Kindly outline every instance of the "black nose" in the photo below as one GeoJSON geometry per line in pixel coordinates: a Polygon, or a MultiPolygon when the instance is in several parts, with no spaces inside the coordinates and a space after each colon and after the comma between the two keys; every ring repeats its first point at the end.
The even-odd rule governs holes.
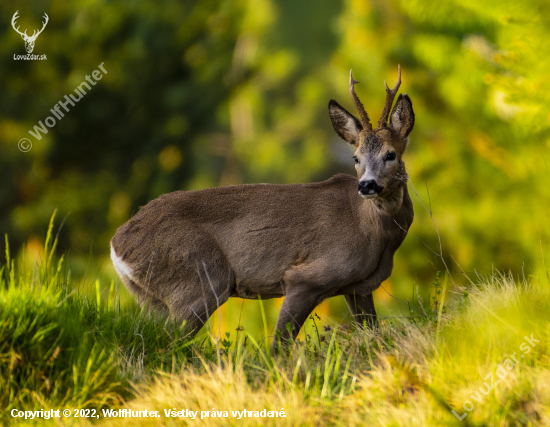
{"type": "Polygon", "coordinates": [[[372,180],[363,181],[359,181],[358,186],[358,192],[363,195],[369,195],[380,194],[382,191],[384,187],[378,185],[375,179],[372,180]]]}
{"type": "Polygon", "coordinates": [[[372,190],[376,191],[378,187],[376,180],[372,179],[373,180],[361,181],[359,183],[359,190],[372,190]]]}

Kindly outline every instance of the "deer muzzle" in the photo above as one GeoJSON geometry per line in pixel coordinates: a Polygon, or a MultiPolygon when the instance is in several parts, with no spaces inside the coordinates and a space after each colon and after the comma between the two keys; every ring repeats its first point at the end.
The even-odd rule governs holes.
{"type": "Polygon", "coordinates": [[[358,186],[358,191],[361,196],[365,198],[372,198],[376,197],[383,191],[384,187],[377,184],[376,180],[372,179],[371,180],[359,181],[358,186]]]}

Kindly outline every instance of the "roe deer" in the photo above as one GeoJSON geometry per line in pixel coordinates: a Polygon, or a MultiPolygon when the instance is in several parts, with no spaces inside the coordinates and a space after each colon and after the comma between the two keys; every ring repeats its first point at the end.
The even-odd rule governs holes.
{"type": "Polygon", "coordinates": [[[353,316],[361,324],[375,325],[376,315],[372,293],[392,272],[394,254],[404,239],[413,220],[413,206],[407,190],[407,173],[402,159],[414,121],[412,103],[406,94],[400,95],[392,111],[389,124],[390,109],[401,82],[401,71],[399,66],[397,83],[391,91],[386,84],[386,103],[375,131],[354,89],[355,82],[350,71],[349,90],[360,116],[361,122],[332,99],[329,103],[329,114],[336,133],[355,148],[354,158],[358,179],[342,173],[320,183],[281,185],[260,184],[231,186],[195,191],[178,191],[163,195],[149,203],[117,230],[111,241],[111,258],[123,282],[140,300],[180,321],[186,321],[192,332],[198,331],[214,311],[231,297],[251,299],[285,297],[276,327],[284,339],[295,338],[306,319],[320,302],[335,295],[344,295],[353,316]]]}

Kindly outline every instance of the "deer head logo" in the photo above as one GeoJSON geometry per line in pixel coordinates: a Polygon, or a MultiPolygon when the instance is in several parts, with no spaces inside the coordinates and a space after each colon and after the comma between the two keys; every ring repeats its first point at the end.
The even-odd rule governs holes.
{"type": "Polygon", "coordinates": [[[34,31],[32,36],[29,36],[26,34],[27,30],[23,33],[19,31],[19,27],[16,28],[16,21],[18,17],[18,10],[13,16],[12,21],[12,26],[17,33],[21,35],[21,36],[25,42],[25,47],[28,54],[32,53],[36,39],[41,33],[44,29],[49,21],[49,17],[45,12],[44,16],[45,20],[42,27],[39,31],[35,30],[34,31]]]}

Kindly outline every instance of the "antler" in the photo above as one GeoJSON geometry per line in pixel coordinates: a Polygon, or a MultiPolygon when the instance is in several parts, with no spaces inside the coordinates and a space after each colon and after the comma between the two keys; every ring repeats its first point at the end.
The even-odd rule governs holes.
{"type": "Polygon", "coordinates": [[[354,80],[352,76],[352,70],[350,70],[349,83],[349,88],[350,94],[353,100],[358,111],[364,128],[372,132],[372,126],[369,118],[367,113],[364,108],[363,104],[361,103],[354,90],[354,84],[359,83],[359,81],[354,80]]]}
{"type": "Polygon", "coordinates": [[[401,69],[399,64],[398,66],[398,77],[397,82],[393,89],[390,90],[386,82],[384,82],[386,89],[386,93],[387,93],[385,105],[380,119],[378,123],[377,129],[383,128],[387,126],[387,123],[389,115],[393,102],[401,83],[401,69]]]}
{"type": "Polygon", "coordinates": [[[37,38],[39,34],[43,31],[49,21],[49,18],[47,14],[45,12],[45,22],[43,22],[43,25],[41,29],[36,33],[37,30],[34,30],[33,35],[30,37],[33,38],[37,38]]]}
{"type": "Polygon", "coordinates": [[[18,11],[16,11],[12,18],[12,26],[17,33],[18,33],[26,39],[36,39],[38,36],[44,29],[49,21],[49,17],[46,13],[44,14],[45,20],[41,29],[37,31],[38,30],[34,30],[33,35],[29,37],[27,34],[27,30],[23,33],[19,31],[19,27],[16,28],[16,21],[18,18],[18,11]]]}
{"type": "Polygon", "coordinates": [[[15,25],[16,25],[16,21],[18,18],[18,11],[16,11],[12,18],[12,26],[16,32],[20,34],[22,36],[28,37],[25,29],[25,33],[21,33],[19,30],[19,27],[16,28],[15,25]]]}

